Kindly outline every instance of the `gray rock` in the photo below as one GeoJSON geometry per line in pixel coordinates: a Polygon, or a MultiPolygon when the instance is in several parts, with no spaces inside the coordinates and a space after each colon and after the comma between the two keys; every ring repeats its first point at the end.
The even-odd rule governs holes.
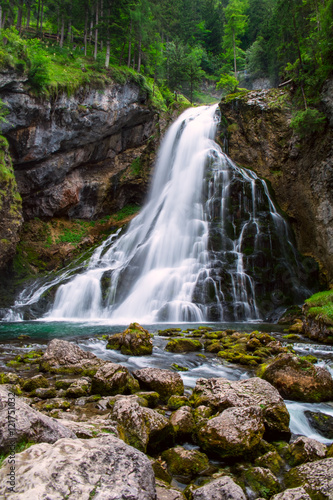
{"type": "Polygon", "coordinates": [[[184,406],[173,412],[170,418],[171,425],[172,425],[174,430],[178,435],[182,436],[190,434],[194,431],[195,426],[195,422],[192,413],[192,409],[188,406],[184,406]]]}
{"type": "Polygon", "coordinates": [[[269,383],[259,378],[255,377],[249,379],[233,382],[223,378],[198,379],[191,398],[195,406],[207,405],[215,412],[222,411],[227,408],[234,407],[242,407],[255,406],[262,409],[263,416],[265,424],[271,432],[286,433],[289,431],[289,414],[285,404],[278,391],[269,383]]]}
{"type": "Polygon", "coordinates": [[[270,500],[311,500],[311,498],[307,493],[303,487],[298,487],[300,488],[295,488],[286,490],[283,492],[273,496],[270,500]]]}
{"type": "Polygon", "coordinates": [[[185,499],[184,495],[181,492],[170,487],[161,481],[157,480],[156,483],[156,500],[183,500],[185,499]]]}
{"type": "Polygon", "coordinates": [[[16,444],[23,441],[41,443],[39,442],[53,443],[62,438],[76,438],[75,434],[52,418],[48,417],[32,408],[4,387],[0,385],[0,427],[2,431],[0,434],[0,449],[2,453],[7,451],[12,448],[13,440],[16,444]]]}
{"type": "Polygon", "coordinates": [[[53,339],[49,344],[44,354],[40,360],[40,370],[45,372],[74,373],[78,374],[84,372],[95,373],[99,367],[106,363],[90,352],[82,350],[79,346],[71,342],[58,339],[53,339]]]}
{"type": "Polygon", "coordinates": [[[66,397],[75,398],[77,398],[85,396],[89,394],[91,389],[91,378],[89,377],[84,377],[74,381],[69,387],[66,392],[66,397]]]}
{"type": "Polygon", "coordinates": [[[138,379],[140,386],[144,390],[149,390],[158,392],[161,398],[165,401],[167,401],[171,395],[183,395],[184,391],[184,385],[181,377],[179,374],[169,370],[154,368],[144,368],[133,372],[133,375],[138,379]]]}
{"type": "Polygon", "coordinates": [[[304,412],[304,413],[308,419],[312,427],[317,430],[320,434],[328,439],[333,439],[333,416],[318,412],[315,412],[308,410],[304,412]]]}
{"type": "Polygon", "coordinates": [[[290,446],[290,452],[292,457],[292,461],[293,465],[299,465],[303,463],[317,460],[324,459],[327,453],[327,446],[321,443],[314,439],[308,438],[304,436],[301,436],[294,441],[290,446]]]}
{"type": "Polygon", "coordinates": [[[108,395],[113,395],[125,393],[130,394],[139,391],[140,388],[138,383],[129,372],[128,369],[118,364],[112,363],[105,363],[95,374],[92,381],[91,391],[93,394],[108,395]]]}
{"type": "Polygon", "coordinates": [[[288,471],[285,477],[285,485],[290,488],[303,486],[311,498],[317,498],[321,500],[327,499],[332,500],[333,498],[333,458],[326,458],[328,459],[319,460],[301,465],[288,471]]]}
{"type": "Polygon", "coordinates": [[[193,494],[193,500],[246,500],[246,497],[243,491],[229,476],[224,476],[220,478],[215,480],[195,490],[193,494]]]}
{"type": "Polygon", "coordinates": [[[156,411],[148,408],[143,408],[135,401],[128,398],[119,400],[114,404],[111,415],[112,420],[116,423],[119,436],[123,438],[125,442],[135,447],[141,451],[154,450],[158,449],[163,444],[168,443],[169,445],[173,443],[173,432],[172,427],[168,419],[156,411]]]}
{"type": "MultiPolygon", "coordinates": [[[[88,500],[93,497],[102,500],[155,500],[155,484],[153,471],[148,458],[143,454],[113,436],[106,436],[102,438],[83,440],[62,439],[53,445],[43,443],[32,447],[16,456],[16,481],[15,492],[10,495],[11,500],[24,500],[29,499],[40,500],[48,498],[54,500],[62,500],[67,497],[73,500],[88,500]]],[[[8,465],[3,465],[0,471],[1,484],[0,489],[0,496],[5,499],[7,494],[6,475],[8,471],[8,465]]]]}
{"type": "Polygon", "coordinates": [[[230,408],[223,411],[220,415],[209,420],[200,429],[198,433],[199,442],[203,449],[217,453],[223,456],[239,456],[253,449],[260,442],[265,430],[263,418],[261,410],[255,407],[230,408]]]}

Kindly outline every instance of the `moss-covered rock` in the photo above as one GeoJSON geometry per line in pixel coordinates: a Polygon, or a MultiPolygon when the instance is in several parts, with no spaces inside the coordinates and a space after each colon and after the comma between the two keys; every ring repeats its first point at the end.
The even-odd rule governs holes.
{"type": "Polygon", "coordinates": [[[166,351],[179,353],[188,352],[199,351],[202,349],[202,345],[200,341],[191,339],[184,338],[180,339],[173,339],[169,341],[165,348],[166,351]]]}
{"type": "Polygon", "coordinates": [[[315,412],[308,410],[304,412],[312,427],[317,430],[320,434],[328,439],[333,439],[333,416],[329,415],[319,412],[315,412]]]}
{"type": "Polygon", "coordinates": [[[189,406],[190,404],[189,400],[187,396],[182,396],[172,395],[169,399],[167,403],[168,408],[171,410],[176,410],[181,407],[184,406],[189,406]]]}
{"type": "Polygon", "coordinates": [[[184,391],[184,385],[181,376],[177,373],[170,370],[167,370],[155,368],[144,368],[133,372],[134,377],[139,381],[140,387],[143,390],[149,390],[158,392],[162,400],[166,402],[173,395],[183,395],[184,391]]]}
{"type": "Polygon", "coordinates": [[[5,373],[1,372],[0,375],[0,384],[15,384],[19,383],[20,377],[15,373],[9,372],[5,373]]]}
{"type": "Polygon", "coordinates": [[[268,499],[273,495],[279,493],[281,489],[281,487],[278,480],[273,473],[269,469],[261,467],[252,467],[244,472],[243,476],[246,484],[250,489],[256,493],[257,497],[268,499]]]}
{"type": "Polygon", "coordinates": [[[147,330],[137,323],[131,323],[128,328],[121,333],[115,334],[109,337],[107,346],[105,348],[110,349],[120,350],[122,354],[127,355],[132,355],[137,356],[148,355],[152,353],[153,347],[151,336],[147,330]]]}
{"type": "Polygon", "coordinates": [[[80,378],[76,380],[70,385],[66,391],[66,397],[71,398],[77,398],[84,397],[90,394],[92,382],[90,378],[88,377],[84,377],[86,378],[80,378]]]}
{"type": "Polygon", "coordinates": [[[37,388],[34,392],[33,390],[32,395],[41,399],[51,399],[56,397],[57,395],[56,389],[53,387],[49,387],[45,388],[39,387],[41,388],[37,388]]]}
{"type": "Polygon", "coordinates": [[[263,455],[259,457],[255,460],[255,465],[258,467],[269,469],[274,475],[278,475],[281,471],[285,465],[285,463],[277,451],[269,451],[263,455]]]}
{"type": "Polygon", "coordinates": [[[311,339],[320,341],[321,342],[329,344],[333,344],[333,290],[321,292],[315,294],[305,301],[305,304],[303,308],[305,315],[305,319],[303,325],[305,335],[311,339]]]}
{"type": "Polygon", "coordinates": [[[325,368],[317,367],[305,360],[291,354],[281,354],[260,368],[258,375],[266,380],[276,387],[282,396],[287,399],[311,402],[327,401],[333,399],[333,380],[330,374],[325,368]]]}
{"type": "Polygon", "coordinates": [[[289,488],[294,488],[302,486],[313,500],[330,500],[333,489],[333,477],[332,473],[333,467],[333,458],[327,458],[322,460],[318,460],[314,462],[307,463],[291,469],[285,474],[285,485],[289,488]]]}
{"type": "Polygon", "coordinates": [[[39,374],[35,376],[26,380],[22,385],[22,389],[25,391],[30,392],[34,391],[38,388],[46,388],[50,386],[49,381],[41,374],[39,374]]]}
{"type": "Polygon", "coordinates": [[[182,482],[188,482],[193,478],[194,478],[208,469],[209,465],[209,461],[207,455],[196,450],[187,450],[180,446],[176,446],[175,448],[171,448],[163,452],[161,456],[163,460],[167,463],[168,471],[171,475],[177,478],[181,478],[182,482]]]}
{"type": "Polygon", "coordinates": [[[294,466],[300,465],[304,463],[319,460],[325,458],[327,453],[327,446],[313,439],[308,438],[304,436],[301,436],[292,443],[289,448],[290,454],[290,458],[289,462],[294,466]]]}
{"type": "Polygon", "coordinates": [[[195,428],[195,422],[193,417],[192,410],[189,406],[183,406],[178,409],[172,414],[170,418],[170,422],[173,428],[174,432],[180,439],[184,439],[189,437],[193,432],[195,428]]]}
{"type": "Polygon", "coordinates": [[[147,406],[151,408],[155,408],[158,404],[160,397],[160,396],[157,392],[153,391],[146,392],[144,391],[140,391],[136,393],[137,396],[146,400],[147,402],[147,406]]]}
{"type": "Polygon", "coordinates": [[[139,383],[133,377],[126,368],[118,364],[112,363],[106,363],[97,371],[92,380],[91,393],[94,394],[106,395],[127,394],[132,394],[140,390],[139,383]]]}

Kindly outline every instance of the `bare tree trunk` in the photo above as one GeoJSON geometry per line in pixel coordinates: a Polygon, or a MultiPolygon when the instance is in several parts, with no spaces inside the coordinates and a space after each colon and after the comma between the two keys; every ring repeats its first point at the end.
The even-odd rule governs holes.
{"type": "Polygon", "coordinates": [[[233,30],[233,44],[234,60],[234,71],[235,77],[237,80],[237,70],[236,53],[236,46],[235,37],[235,33],[233,30]]]}
{"type": "Polygon", "coordinates": [[[137,71],[140,72],[141,66],[142,50],[141,52],[142,42],[142,37],[140,33],[139,43],[138,52],[138,60],[137,71]]]}
{"type": "MultiPolygon", "coordinates": [[[[100,18],[103,23],[103,0],[101,0],[100,18]]],[[[101,52],[103,49],[103,40],[101,40],[100,44],[101,52]]]]}
{"type": "Polygon", "coordinates": [[[105,67],[107,68],[109,67],[110,59],[110,30],[109,26],[110,12],[110,8],[108,8],[107,11],[107,32],[106,51],[106,56],[105,67]]]}
{"type": "Polygon", "coordinates": [[[87,44],[88,26],[88,10],[86,7],[85,16],[85,20],[84,37],[84,54],[86,57],[87,53],[87,44]]]}
{"type": "Polygon", "coordinates": [[[94,57],[95,61],[97,59],[98,41],[98,30],[97,26],[99,21],[98,13],[99,15],[98,6],[98,0],[97,0],[96,5],[96,18],[95,31],[95,42],[94,53],[94,57]]]}
{"type": "Polygon", "coordinates": [[[23,5],[23,0],[20,0],[19,6],[18,8],[17,19],[17,23],[16,27],[17,29],[20,33],[21,35],[22,23],[23,5]]]}
{"type": "Polygon", "coordinates": [[[30,26],[30,18],[31,8],[29,3],[27,6],[27,12],[26,23],[26,27],[29,28],[30,26]]]}
{"type": "Polygon", "coordinates": [[[129,37],[128,48],[128,59],[127,66],[130,67],[131,61],[131,57],[132,39],[132,20],[131,18],[130,25],[129,37]]]}
{"type": "Polygon", "coordinates": [[[2,25],[2,8],[0,4],[0,31],[1,33],[2,25]]]}
{"type": "Polygon", "coordinates": [[[134,50],[133,57],[133,61],[132,68],[135,69],[135,65],[136,57],[135,58],[136,55],[134,50]]]}
{"type": "Polygon", "coordinates": [[[37,20],[36,31],[38,32],[39,27],[40,15],[40,0],[38,0],[38,5],[37,20]]]}
{"type": "Polygon", "coordinates": [[[64,15],[62,12],[61,21],[61,27],[60,42],[60,46],[62,49],[64,42],[64,36],[65,24],[64,15]]]}
{"type": "Polygon", "coordinates": [[[43,14],[44,0],[42,0],[41,3],[41,10],[40,25],[40,29],[42,33],[43,27],[43,14]]]}

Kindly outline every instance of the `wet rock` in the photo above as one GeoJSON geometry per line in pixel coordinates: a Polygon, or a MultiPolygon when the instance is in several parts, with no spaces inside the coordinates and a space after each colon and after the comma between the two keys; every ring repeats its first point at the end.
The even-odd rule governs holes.
{"type": "Polygon", "coordinates": [[[193,500],[246,500],[246,497],[243,491],[231,478],[227,476],[222,477],[214,480],[204,486],[197,489],[193,492],[193,500]]]}
{"type": "Polygon", "coordinates": [[[168,473],[166,462],[161,459],[161,457],[160,456],[157,460],[151,459],[152,466],[154,471],[155,477],[159,479],[165,483],[171,483],[172,478],[171,474],[168,473]]]}
{"type": "Polygon", "coordinates": [[[44,388],[40,387],[42,388],[37,388],[32,394],[37,397],[41,399],[49,399],[54,398],[57,396],[57,392],[55,388],[54,387],[50,387],[44,388]]]}
{"type": "Polygon", "coordinates": [[[273,496],[270,500],[311,500],[311,498],[307,493],[303,487],[298,487],[300,488],[295,488],[286,490],[283,492],[273,496]]]}
{"type": "Polygon", "coordinates": [[[245,454],[250,451],[259,444],[265,430],[263,417],[261,409],[256,407],[243,407],[241,408],[229,408],[223,411],[220,415],[209,420],[200,429],[198,433],[198,438],[201,446],[204,450],[216,453],[223,457],[230,456],[238,457],[245,454]]]}
{"type": "Polygon", "coordinates": [[[157,481],[156,484],[156,500],[184,500],[185,498],[183,494],[179,491],[173,488],[169,487],[168,486],[168,485],[162,483],[162,481],[157,481]]]}
{"type": "Polygon", "coordinates": [[[275,476],[269,469],[260,467],[253,467],[244,472],[244,476],[245,484],[253,491],[259,496],[263,496],[265,498],[269,498],[273,495],[280,492],[281,488],[278,480],[275,476]]]}
{"type": "Polygon", "coordinates": [[[188,352],[199,351],[202,349],[202,345],[200,341],[196,340],[182,338],[180,339],[173,339],[169,341],[165,348],[166,351],[179,353],[188,352]]]}
{"type": "Polygon", "coordinates": [[[53,339],[49,344],[44,354],[40,360],[40,370],[45,372],[83,374],[92,375],[97,371],[99,367],[105,364],[105,361],[98,358],[93,353],[85,351],[75,344],[74,343],[58,339],[53,339]]]}
{"type": "Polygon", "coordinates": [[[299,487],[302,485],[311,498],[320,499],[327,499],[331,500],[333,488],[333,458],[327,458],[322,460],[318,460],[314,462],[307,463],[291,469],[285,476],[285,483],[288,488],[299,487]]]}
{"type": "Polygon", "coordinates": [[[302,436],[294,441],[290,446],[289,451],[290,449],[291,458],[290,463],[295,466],[302,464],[306,462],[311,462],[317,460],[324,459],[326,455],[327,451],[327,446],[313,439],[302,436]]]}
{"type": "Polygon", "coordinates": [[[171,396],[168,401],[167,404],[168,408],[172,410],[176,410],[181,407],[184,406],[189,406],[190,404],[189,399],[185,396],[171,396]]]}
{"type": "Polygon", "coordinates": [[[195,428],[195,422],[192,413],[192,409],[188,406],[183,406],[177,410],[172,414],[170,418],[170,422],[172,426],[174,431],[178,437],[183,438],[186,436],[191,435],[195,428]]]}
{"type": "Polygon", "coordinates": [[[162,400],[167,401],[171,395],[183,395],[184,391],[184,385],[180,375],[169,370],[154,368],[144,368],[133,372],[134,377],[139,381],[140,387],[144,390],[150,390],[158,392],[162,400]]]}
{"type": "Polygon", "coordinates": [[[2,454],[11,448],[14,439],[16,444],[23,441],[41,443],[39,442],[53,443],[61,438],[76,438],[75,434],[63,426],[54,419],[46,416],[32,408],[25,403],[18,397],[14,396],[11,392],[4,387],[0,387],[0,427],[2,431],[0,434],[0,449],[2,454]]]}
{"type": "Polygon", "coordinates": [[[0,373],[0,384],[18,384],[20,380],[20,376],[15,373],[9,372],[7,373],[0,373]]]}
{"type": "Polygon", "coordinates": [[[301,334],[303,333],[303,321],[300,319],[296,319],[293,324],[289,327],[289,331],[290,333],[301,334]]]}
{"type": "Polygon", "coordinates": [[[279,354],[276,358],[264,365],[260,370],[260,376],[269,382],[277,388],[283,398],[308,402],[314,402],[327,401],[333,399],[333,380],[327,369],[315,366],[311,363],[305,360],[291,354],[279,354]]]}
{"type": "Polygon", "coordinates": [[[263,468],[267,468],[272,471],[273,474],[276,475],[280,473],[285,464],[284,460],[281,458],[277,451],[270,451],[265,454],[259,457],[255,460],[255,466],[263,468]]]}
{"type": "Polygon", "coordinates": [[[50,386],[49,381],[41,374],[39,374],[27,380],[22,384],[22,388],[24,391],[31,392],[37,389],[38,388],[46,388],[50,386]]]}
{"type": "Polygon", "coordinates": [[[168,419],[156,411],[148,408],[143,408],[135,401],[126,398],[118,400],[114,405],[111,414],[111,418],[116,423],[119,436],[127,443],[144,452],[154,450],[158,450],[161,446],[169,444],[173,441],[173,430],[168,419]]]}
{"type": "Polygon", "coordinates": [[[125,394],[130,394],[139,391],[139,385],[126,368],[118,364],[112,363],[106,363],[97,371],[92,380],[91,392],[94,394],[106,395],[125,394]]]}
{"type": "Polygon", "coordinates": [[[234,407],[242,407],[255,406],[261,409],[267,431],[271,433],[289,433],[289,414],[281,396],[273,386],[260,378],[254,377],[254,378],[233,382],[224,378],[198,379],[192,394],[191,400],[195,406],[206,405],[212,408],[213,412],[221,411],[227,408],[234,407]]]}
{"type": "Polygon", "coordinates": [[[113,349],[120,350],[122,354],[127,355],[131,355],[138,356],[147,355],[151,354],[153,349],[153,345],[151,337],[148,331],[141,326],[137,323],[131,323],[128,328],[121,333],[115,334],[109,337],[107,346],[105,347],[108,349],[113,349]]]}
{"type": "Polygon", "coordinates": [[[88,377],[84,377],[86,378],[81,378],[76,380],[70,385],[66,391],[66,397],[73,398],[77,398],[86,396],[90,394],[92,380],[88,377]]]}
{"type": "Polygon", "coordinates": [[[209,466],[209,461],[207,456],[197,450],[187,450],[179,445],[174,448],[171,448],[165,451],[161,455],[162,459],[166,461],[169,473],[177,478],[182,482],[188,483],[192,479],[208,470],[209,466]]]}
{"type": "MultiPolygon", "coordinates": [[[[127,445],[122,441],[112,436],[106,436],[102,438],[83,440],[62,439],[53,445],[45,443],[33,446],[27,450],[16,455],[16,477],[15,494],[11,497],[16,500],[47,498],[54,500],[61,500],[65,498],[70,498],[74,500],[88,500],[93,497],[114,500],[155,500],[155,486],[153,470],[148,458],[137,450],[127,445]]],[[[5,480],[9,467],[3,466],[0,472],[1,481],[0,496],[5,497],[7,486],[5,480]]]]}

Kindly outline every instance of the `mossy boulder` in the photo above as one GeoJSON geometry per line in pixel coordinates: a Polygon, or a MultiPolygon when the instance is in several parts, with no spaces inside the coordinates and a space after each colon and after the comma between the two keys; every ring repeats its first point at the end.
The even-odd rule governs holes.
{"type": "Polygon", "coordinates": [[[128,328],[121,333],[115,334],[109,337],[107,346],[105,348],[110,349],[120,350],[122,354],[126,355],[130,355],[139,356],[148,355],[152,353],[153,347],[151,336],[147,330],[137,323],[131,323],[128,328]]]}
{"type": "Polygon", "coordinates": [[[278,480],[274,474],[268,468],[258,467],[252,467],[245,471],[243,475],[245,485],[251,489],[257,495],[256,498],[260,497],[266,499],[270,499],[272,495],[279,493],[281,491],[281,487],[278,480]]]}
{"type": "Polygon", "coordinates": [[[161,336],[171,337],[180,335],[182,331],[181,328],[167,328],[169,329],[159,330],[158,331],[158,335],[161,336]]]}
{"type": "Polygon", "coordinates": [[[158,404],[160,397],[158,393],[154,391],[144,392],[146,391],[140,391],[136,393],[137,396],[146,400],[147,402],[147,406],[151,408],[155,408],[158,404]]]}
{"type": "Polygon", "coordinates": [[[259,457],[255,460],[255,465],[258,467],[269,469],[274,475],[278,475],[281,471],[285,465],[285,463],[277,451],[269,451],[263,455],[259,457]]]}
{"type": "Polygon", "coordinates": [[[167,403],[168,408],[171,410],[176,410],[183,406],[188,406],[190,405],[189,400],[187,396],[182,396],[172,395],[169,399],[167,403]]]}
{"type": "Polygon", "coordinates": [[[40,387],[42,388],[38,388],[30,394],[41,399],[51,399],[56,397],[57,396],[57,392],[55,388],[54,387],[50,387],[44,388],[40,387]]]}
{"type": "Polygon", "coordinates": [[[187,482],[204,472],[209,468],[209,461],[207,455],[197,450],[188,450],[180,446],[176,446],[175,448],[171,448],[163,452],[161,456],[163,460],[167,463],[168,472],[173,476],[181,480],[181,482],[187,482]]]}
{"type": "Polygon", "coordinates": [[[333,477],[332,473],[333,469],[333,458],[327,458],[322,460],[318,460],[314,462],[310,462],[291,469],[285,474],[285,485],[289,488],[294,488],[302,486],[313,500],[323,500],[325,499],[330,500],[333,489],[333,477]]]}
{"type": "Polygon", "coordinates": [[[246,454],[259,444],[263,436],[265,429],[262,412],[258,407],[250,407],[240,408],[229,408],[225,410],[219,415],[209,420],[202,426],[198,432],[198,439],[201,447],[206,451],[216,453],[223,457],[237,457],[246,454]]]}
{"type": "Polygon", "coordinates": [[[128,394],[132,394],[140,390],[139,384],[135,378],[129,373],[128,369],[118,364],[112,363],[107,363],[100,367],[92,379],[91,392],[93,394],[105,395],[128,394]]]}
{"type": "Polygon", "coordinates": [[[241,487],[235,483],[231,477],[227,476],[222,476],[221,478],[215,479],[204,485],[194,490],[192,496],[192,500],[226,500],[224,499],[233,500],[246,500],[246,497],[241,487]]]}
{"type": "Polygon", "coordinates": [[[202,349],[202,345],[200,341],[191,339],[183,338],[179,339],[173,339],[169,341],[165,348],[166,351],[179,353],[188,352],[199,351],[202,349]]]}
{"type": "Polygon", "coordinates": [[[300,319],[296,319],[293,324],[289,327],[289,332],[291,333],[298,334],[302,334],[303,332],[303,321],[300,319]]]}
{"type": "Polygon", "coordinates": [[[281,354],[260,368],[258,375],[272,384],[284,398],[289,399],[307,402],[315,402],[328,401],[333,399],[333,380],[327,369],[315,366],[307,361],[291,354],[281,354]]]}
{"type": "Polygon", "coordinates": [[[87,377],[83,377],[85,378],[80,378],[76,380],[70,385],[66,391],[66,397],[71,398],[77,398],[84,397],[90,394],[92,382],[91,378],[87,377]]]}
{"type": "Polygon", "coordinates": [[[144,390],[157,391],[163,401],[167,402],[172,395],[183,395],[184,391],[184,385],[181,376],[177,373],[169,370],[154,368],[142,368],[144,369],[137,370],[133,372],[134,377],[138,380],[141,389],[144,390]]]}
{"type": "Polygon", "coordinates": [[[26,380],[22,385],[22,389],[25,391],[30,392],[34,391],[38,388],[46,388],[50,386],[49,381],[41,374],[39,374],[35,376],[26,380]]]}
{"type": "Polygon", "coordinates": [[[0,373],[0,384],[15,384],[19,383],[20,377],[15,373],[9,372],[5,373],[1,372],[3,373],[0,373]]]}
{"type": "Polygon", "coordinates": [[[179,438],[183,439],[186,437],[188,438],[193,432],[195,428],[195,423],[191,408],[188,406],[183,406],[178,409],[172,414],[170,418],[170,422],[173,428],[174,432],[179,438]]]}
{"type": "Polygon", "coordinates": [[[333,439],[333,416],[329,415],[319,412],[315,412],[308,410],[304,412],[304,413],[308,420],[311,426],[323,436],[329,439],[333,439]]]}
{"type": "Polygon", "coordinates": [[[304,436],[301,436],[294,441],[290,446],[289,450],[290,452],[290,457],[289,462],[294,466],[300,465],[304,463],[319,460],[325,458],[327,453],[327,446],[321,443],[314,439],[308,438],[304,436]]]}
{"type": "Polygon", "coordinates": [[[307,493],[303,487],[298,487],[300,488],[296,488],[288,489],[272,497],[271,500],[311,500],[311,498],[307,493]]]}

